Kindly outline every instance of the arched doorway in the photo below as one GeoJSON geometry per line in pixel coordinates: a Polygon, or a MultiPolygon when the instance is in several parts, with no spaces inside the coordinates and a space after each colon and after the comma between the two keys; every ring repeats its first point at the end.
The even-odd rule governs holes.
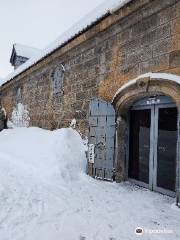
{"type": "Polygon", "coordinates": [[[129,179],[139,185],[144,186],[152,190],[164,193],[171,196],[175,196],[176,174],[176,160],[177,146],[176,148],[177,140],[177,109],[176,105],[169,97],[163,96],[151,97],[153,96],[141,99],[133,104],[129,111],[129,136],[128,179],[129,179]]]}
{"type": "MultiPolygon", "coordinates": [[[[180,206],[180,76],[163,73],[147,73],[132,80],[120,87],[116,93],[112,101],[117,115],[116,150],[115,168],[116,170],[116,181],[119,182],[130,178],[147,187],[153,190],[170,195],[176,195],[177,202],[180,206]],[[131,125],[133,114],[135,123],[140,129],[141,125],[141,121],[145,121],[142,125],[146,130],[143,132],[140,140],[144,140],[144,148],[138,150],[144,151],[143,158],[146,158],[146,169],[141,171],[146,171],[146,175],[144,172],[139,178],[138,173],[129,170],[130,157],[130,151],[138,151],[133,149],[138,147],[129,144],[129,136],[131,137],[137,138],[137,136],[131,136],[131,125]],[[168,154],[171,155],[171,149],[175,157],[175,164],[176,171],[174,175],[174,163],[171,167],[171,175],[173,175],[172,179],[165,179],[165,176],[168,171],[168,162],[160,161],[163,155],[168,158],[168,154]],[[169,140],[171,134],[164,134],[167,130],[171,132],[171,125],[173,125],[172,130],[173,140],[169,140]],[[170,149],[167,155],[165,146],[170,149]],[[172,141],[173,146],[169,145],[172,141]],[[149,133],[149,141],[147,137],[149,133]]],[[[133,143],[137,142],[135,138],[133,143]]]]}

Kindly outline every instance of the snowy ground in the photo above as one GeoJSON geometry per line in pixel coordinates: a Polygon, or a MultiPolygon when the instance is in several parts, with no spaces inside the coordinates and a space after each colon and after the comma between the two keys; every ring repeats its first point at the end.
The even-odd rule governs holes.
{"type": "Polygon", "coordinates": [[[128,183],[119,184],[97,181],[85,175],[85,163],[84,146],[80,137],[73,129],[63,129],[52,132],[35,128],[20,128],[13,130],[5,130],[0,133],[0,240],[80,240],[123,240],[146,239],[165,240],[167,239],[180,240],[180,211],[173,205],[174,199],[133,186],[128,183]],[[142,236],[136,236],[134,232],[136,227],[140,227],[151,230],[161,230],[165,229],[172,232],[168,234],[149,234],[147,233],[142,236]]]}

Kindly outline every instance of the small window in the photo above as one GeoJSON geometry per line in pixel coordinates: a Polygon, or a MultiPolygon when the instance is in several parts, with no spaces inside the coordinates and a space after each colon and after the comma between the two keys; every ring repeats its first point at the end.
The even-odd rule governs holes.
{"type": "Polygon", "coordinates": [[[53,93],[56,94],[63,94],[63,80],[64,72],[62,68],[61,67],[57,67],[53,72],[52,77],[52,81],[53,93]]]}

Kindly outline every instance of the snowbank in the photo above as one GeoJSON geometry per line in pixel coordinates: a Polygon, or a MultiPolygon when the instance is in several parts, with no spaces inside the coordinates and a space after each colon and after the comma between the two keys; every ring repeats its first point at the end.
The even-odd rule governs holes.
{"type": "MultiPolygon", "coordinates": [[[[47,177],[53,178],[57,177],[59,181],[60,180],[65,181],[73,180],[77,179],[79,174],[85,170],[85,163],[86,163],[84,151],[84,147],[83,142],[79,134],[74,130],[70,128],[57,130],[52,132],[50,131],[37,128],[18,128],[11,130],[4,130],[0,135],[0,153],[7,152],[6,153],[6,159],[14,165],[18,164],[18,166],[23,167],[22,172],[33,174],[36,176],[47,179],[47,177]]],[[[1,154],[0,154],[1,158],[3,158],[1,154]]]]}
{"type": "Polygon", "coordinates": [[[0,240],[107,240],[128,240],[137,238],[134,232],[137,227],[141,227],[144,229],[164,229],[171,230],[171,234],[144,235],[142,239],[170,240],[168,239],[180,240],[180,211],[171,206],[176,200],[127,183],[117,184],[98,181],[88,177],[85,173],[85,168],[86,162],[83,142],[79,134],[74,129],[60,129],[53,132],[36,128],[17,128],[10,130],[3,130],[0,134],[0,240]]]}

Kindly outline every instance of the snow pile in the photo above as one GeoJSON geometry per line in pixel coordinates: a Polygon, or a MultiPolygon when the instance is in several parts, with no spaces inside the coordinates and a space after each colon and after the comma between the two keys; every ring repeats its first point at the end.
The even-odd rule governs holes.
{"type": "Polygon", "coordinates": [[[44,177],[47,179],[47,177],[55,179],[59,181],[63,180],[64,181],[74,180],[78,178],[78,173],[85,170],[84,147],[83,142],[79,134],[75,131],[70,128],[53,131],[53,132],[36,128],[14,128],[16,129],[4,130],[0,135],[0,152],[5,152],[9,156],[9,160],[13,162],[13,164],[21,164],[24,168],[22,172],[24,175],[24,170],[28,174],[29,172],[35,176],[44,177]]]}
{"type": "Polygon", "coordinates": [[[85,173],[85,167],[86,163],[85,154],[85,148],[82,140],[79,134],[73,128],[56,130],[52,132],[36,128],[17,128],[15,129],[3,130],[0,135],[0,239],[5,240],[37,240],[41,239],[46,240],[111,240],[123,240],[138,239],[134,232],[137,227],[141,227],[144,229],[166,229],[172,232],[169,234],[157,234],[153,236],[148,234],[144,235],[142,239],[170,240],[168,239],[180,240],[180,212],[176,207],[171,207],[175,200],[171,198],[134,186],[128,183],[118,184],[98,181],[88,177],[85,173]]]}
{"type": "Polygon", "coordinates": [[[53,137],[53,152],[55,153],[55,157],[58,161],[58,167],[56,173],[58,177],[60,172],[60,176],[59,181],[61,177],[64,181],[75,181],[80,178],[79,177],[81,173],[85,173],[86,165],[85,151],[85,147],[82,139],[78,132],[77,132],[71,128],[67,129],[63,129],[57,130],[52,133],[53,137]]]}
{"type": "Polygon", "coordinates": [[[26,106],[25,107],[22,103],[18,103],[14,108],[12,114],[11,121],[8,121],[8,126],[9,128],[22,127],[29,127],[30,117],[29,118],[29,113],[26,106]]]}

